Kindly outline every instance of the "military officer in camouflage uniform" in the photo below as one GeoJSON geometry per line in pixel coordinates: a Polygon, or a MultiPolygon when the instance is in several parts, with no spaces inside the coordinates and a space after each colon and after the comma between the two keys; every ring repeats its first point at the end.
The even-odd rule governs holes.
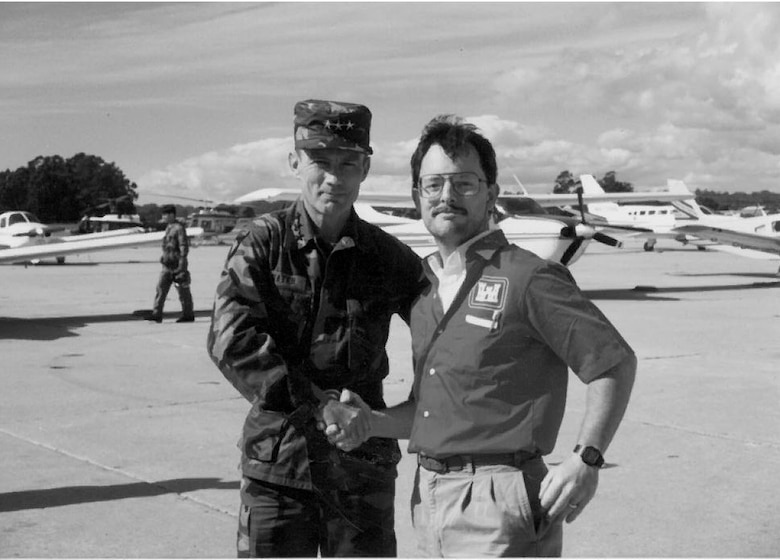
{"type": "Polygon", "coordinates": [[[294,111],[295,150],[289,154],[289,167],[302,184],[302,195],[291,207],[262,216],[238,236],[230,251],[218,285],[207,346],[214,363],[251,405],[241,440],[243,482],[237,546],[239,557],[395,556],[394,509],[396,466],[401,456],[396,439],[372,438],[348,453],[331,446],[321,430],[326,425],[336,426],[359,437],[368,433],[369,410],[338,401],[340,391],[347,388],[359,393],[370,407],[384,408],[382,381],[388,374],[388,359],[385,349],[392,314],[397,313],[408,323],[410,307],[425,283],[419,259],[404,243],[359,218],[352,207],[370,167],[370,111],[364,105],[316,100],[297,102],[294,111]]]}
{"type": "Polygon", "coordinates": [[[193,301],[190,289],[191,277],[188,268],[188,258],[189,244],[184,225],[176,220],[176,210],[174,205],[167,205],[163,207],[163,216],[168,224],[162,242],[162,255],[160,260],[162,267],[157,286],[153,309],[147,320],[161,323],[164,304],[172,283],[176,286],[178,292],[182,310],[182,315],[177,319],[177,323],[194,322],[194,314],[193,301]]]}

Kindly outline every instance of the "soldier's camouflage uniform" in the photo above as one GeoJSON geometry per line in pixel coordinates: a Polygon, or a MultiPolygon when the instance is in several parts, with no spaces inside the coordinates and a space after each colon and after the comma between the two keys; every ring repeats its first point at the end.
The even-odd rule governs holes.
{"type": "MultiPolygon", "coordinates": [[[[376,547],[373,551],[356,544],[359,555],[396,555],[393,525],[394,482],[400,451],[395,439],[372,438],[351,453],[337,451],[317,428],[313,415],[318,405],[310,384],[335,394],[345,387],[359,394],[371,408],[385,408],[381,381],[388,375],[388,359],[385,350],[392,314],[397,313],[408,323],[410,307],[426,282],[419,259],[408,247],[379,228],[359,219],[353,210],[340,239],[333,247],[313,236],[313,227],[300,199],[292,207],[258,218],[252,227],[239,234],[230,251],[218,285],[208,345],[210,355],[223,374],[252,405],[244,425],[241,441],[243,479],[241,516],[250,515],[254,485],[260,482],[308,493],[319,500],[325,515],[341,519],[376,547]]],[[[239,555],[247,552],[246,531],[248,519],[240,520],[239,555]]],[[[347,554],[351,551],[323,548],[322,556],[347,554]]],[[[296,555],[296,542],[290,542],[284,551],[296,555]]],[[[295,541],[317,536],[300,534],[295,541]]]]}
{"type": "Polygon", "coordinates": [[[182,317],[189,318],[194,316],[194,306],[190,288],[191,278],[188,268],[188,259],[189,243],[184,225],[178,221],[174,221],[167,226],[162,242],[162,255],[160,259],[162,268],[158,282],[152,312],[152,317],[162,317],[165,302],[172,283],[176,286],[182,310],[182,317]]]}

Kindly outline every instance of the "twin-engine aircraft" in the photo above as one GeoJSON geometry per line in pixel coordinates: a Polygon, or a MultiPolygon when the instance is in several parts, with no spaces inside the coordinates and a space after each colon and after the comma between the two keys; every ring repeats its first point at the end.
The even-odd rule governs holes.
{"type": "MultiPolygon", "coordinates": [[[[133,227],[80,235],[58,236],[51,235],[57,231],[42,223],[31,213],[20,211],[10,211],[0,215],[0,263],[10,263],[36,261],[46,258],[55,258],[58,263],[64,263],[66,255],[93,252],[152,244],[161,242],[165,231],[145,233],[143,227],[133,227]]],[[[197,236],[203,233],[202,228],[187,228],[187,236],[197,236]]]]}
{"type": "MultiPolygon", "coordinates": [[[[569,266],[578,260],[592,239],[611,246],[619,247],[621,242],[599,231],[585,219],[549,213],[543,207],[561,207],[567,205],[577,205],[581,208],[584,201],[680,200],[692,196],[689,192],[683,193],[654,192],[650,193],[605,193],[598,195],[589,195],[581,193],[569,194],[548,194],[500,195],[497,202],[497,210],[491,226],[502,229],[510,242],[535,253],[541,257],[569,266]]],[[[399,217],[377,211],[377,208],[394,208],[411,210],[413,206],[411,196],[407,194],[363,190],[354,206],[357,213],[363,219],[381,227],[409,245],[418,255],[427,256],[436,250],[436,245],[421,220],[399,217]]],[[[301,193],[296,189],[268,189],[256,190],[236,199],[233,203],[251,205],[258,202],[285,201],[293,202],[301,193]]]]}

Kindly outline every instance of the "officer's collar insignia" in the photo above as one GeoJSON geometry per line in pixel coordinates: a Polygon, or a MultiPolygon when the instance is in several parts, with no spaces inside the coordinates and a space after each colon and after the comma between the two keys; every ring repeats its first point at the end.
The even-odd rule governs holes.
{"type": "Polygon", "coordinates": [[[291,224],[291,230],[294,236],[297,243],[297,247],[301,249],[306,245],[307,241],[304,234],[303,229],[303,225],[301,221],[301,212],[295,212],[293,220],[291,224]]]}

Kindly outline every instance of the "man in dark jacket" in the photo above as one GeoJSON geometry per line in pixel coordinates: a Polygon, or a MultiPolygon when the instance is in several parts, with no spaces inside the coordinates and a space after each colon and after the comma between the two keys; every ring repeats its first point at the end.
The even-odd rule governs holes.
{"type": "Polygon", "coordinates": [[[316,100],[297,102],[294,111],[295,150],[288,156],[291,170],[302,183],[301,197],[289,208],[262,216],[238,236],[229,253],[217,289],[207,348],[217,367],[251,404],[241,442],[243,476],[237,545],[239,557],[395,556],[394,509],[396,466],[401,456],[396,439],[371,438],[349,453],[330,446],[320,427],[335,424],[360,440],[368,433],[369,410],[338,401],[339,391],[348,387],[363,396],[368,406],[384,408],[382,381],[389,372],[385,348],[392,314],[397,313],[408,323],[410,309],[424,282],[420,260],[406,245],[355,215],[353,204],[370,167],[370,111],[364,105],[316,100]]]}
{"type": "Polygon", "coordinates": [[[162,242],[162,255],[160,259],[162,267],[157,286],[155,298],[151,314],[147,316],[147,320],[154,321],[158,323],[162,322],[163,307],[172,283],[176,286],[183,314],[177,319],[176,323],[194,322],[194,307],[190,288],[191,278],[188,268],[188,258],[189,244],[184,225],[176,220],[176,210],[174,205],[167,205],[162,208],[163,217],[168,224],[162,242]]]}

